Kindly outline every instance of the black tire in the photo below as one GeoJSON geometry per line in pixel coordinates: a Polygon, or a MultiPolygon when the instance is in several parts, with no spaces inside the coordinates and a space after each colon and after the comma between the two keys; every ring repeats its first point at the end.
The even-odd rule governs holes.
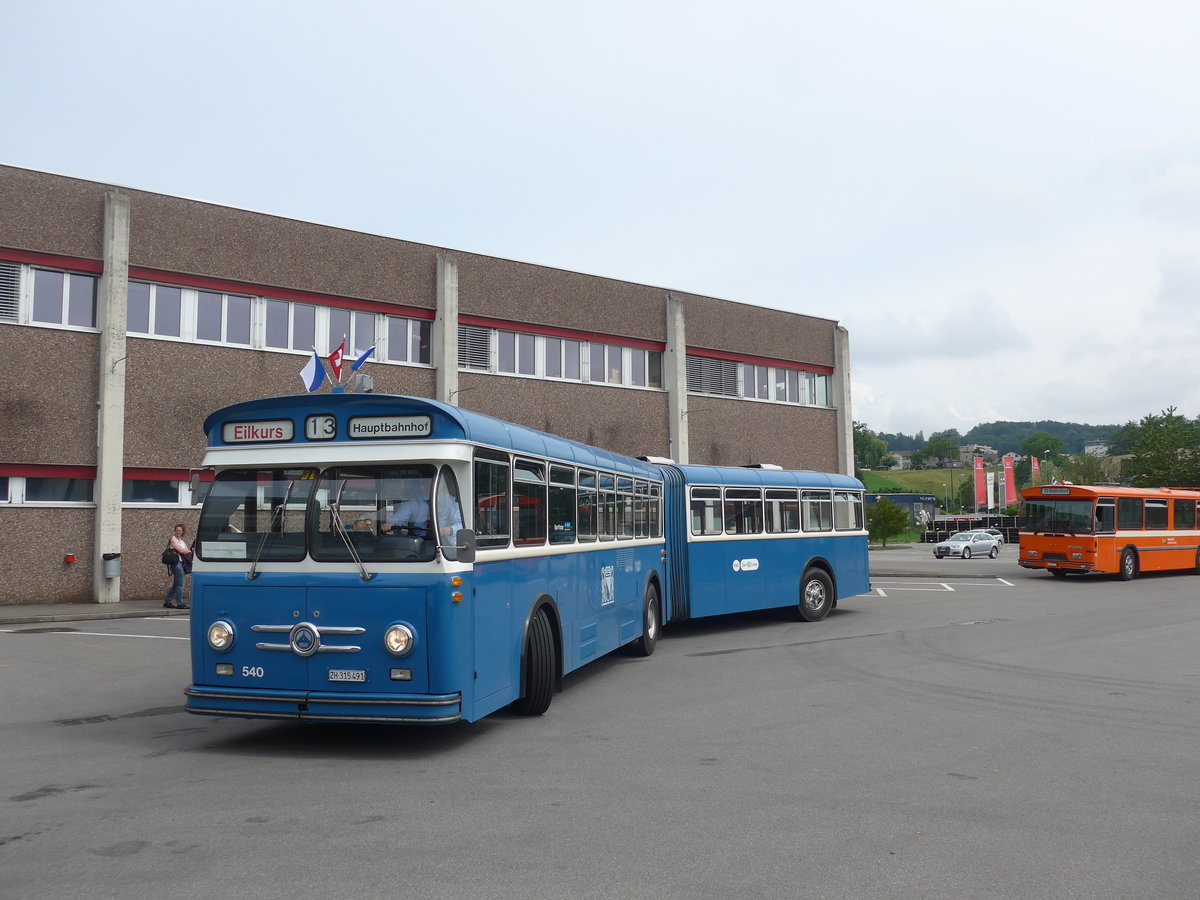
{"type": "Polygon", "coordinates": [[[994,546],[989,553],[989,558],[994,559],[998,558],[999,552],[999,548],[994,546]]]}
{"type": "Polygon", "coordinates": [[[832,608],[834,599],[832,583],[828,575],[821,569],[811,568],[805,571],[801,585],[798,612],[801,619],[810,622],[820,621],[826,617],[832,608]]]}
{"type": "Polygon", "coordinates": [[[1134,550],[1130,548],[1126,548],[1122,554],[1120,564],[1120,574],[1121,580],[1128,581],[1132,581],[1138,577],[1139,571],[1137,556],[1134,550]]]}
{"type": "Polygon", "coordinates": [[[522,694],[512,705],[513,710],[519,714],[529,716],[541,715],[549,708],[554,691],[556,658],[551,623],[548,615],[544,609],[539,609],[533,617],[526,638],[526,654],[522,694]]]}
{"type": "Polygon", "coordinates": [[[968,546],[964,546],[962,552],[962,559],[970,559],[972,555],[971,548],[968,546]]]}
{"type": "Polygon", "coordinates": [[[662,617],[660,600],[657,589],[654,584],[649,584],[646,590],[643,609],[643,631],[641,636],[627,646],[631,655],[642,657],[648,657],[653,654],[661,629],[662,617]]]}

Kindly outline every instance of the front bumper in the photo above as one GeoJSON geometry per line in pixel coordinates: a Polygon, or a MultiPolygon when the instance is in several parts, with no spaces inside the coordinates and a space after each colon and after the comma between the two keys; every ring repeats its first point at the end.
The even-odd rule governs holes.
{"type": "Polygon", "coordinates": [[[271,690],[250,690],[217,688],[193,684],[185,689],[187,712],[198,715],[249,718],[283,719],[312,722],[340,722],[418,724],[447,724],[459,721],[462,717],[461,693],[439,695],[417,694],[380,694],[271,690]]]}

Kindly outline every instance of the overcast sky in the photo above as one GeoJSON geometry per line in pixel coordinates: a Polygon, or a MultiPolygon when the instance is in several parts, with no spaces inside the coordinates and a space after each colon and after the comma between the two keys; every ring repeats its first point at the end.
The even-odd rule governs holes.
{"type": "Polygon", "coordinates": [[[1200,15],[1185,0],[850,3],[680,0],[676,2],[296,2],[75,2],[0,0],[3,29],[1,162],[395,237],[836,319],[851,331],[854,419],[880,432],[926,433],[1000,419],[1119,424],[1173,406],[1189,417],[1200,412],[1200,15]]]}

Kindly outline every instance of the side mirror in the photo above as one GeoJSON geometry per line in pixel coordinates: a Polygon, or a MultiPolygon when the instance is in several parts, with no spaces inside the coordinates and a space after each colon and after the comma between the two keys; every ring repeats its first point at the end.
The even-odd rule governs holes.
{"type": "Polygon", "coordinates": [[[476,539],[476,534],[474,530],[465,528],[457,531],[455,538],[457,548],[457,561],[464,563],[472,563],[475,561],[477,548],[476,539]]]}

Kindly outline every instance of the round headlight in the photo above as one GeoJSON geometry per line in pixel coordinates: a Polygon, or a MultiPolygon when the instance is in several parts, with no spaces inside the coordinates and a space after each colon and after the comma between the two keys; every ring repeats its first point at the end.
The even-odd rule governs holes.
{"type": "Polygon", "coordinates": [[[234,641],[234,629],[232,624],[223,620],[218,620],[209,626],[207,633],[207,640],[210,647],[216,651],[224,651],[229,649],[234,641]]]}
{"type": "Polygon", "coordinates": [[[403,656],[410,652],[415,642],[415,636],[411,628],[406,625],[397,624],[389,627],[384,634],[384,644],[388,652],[395,656],[403,656]]]}

